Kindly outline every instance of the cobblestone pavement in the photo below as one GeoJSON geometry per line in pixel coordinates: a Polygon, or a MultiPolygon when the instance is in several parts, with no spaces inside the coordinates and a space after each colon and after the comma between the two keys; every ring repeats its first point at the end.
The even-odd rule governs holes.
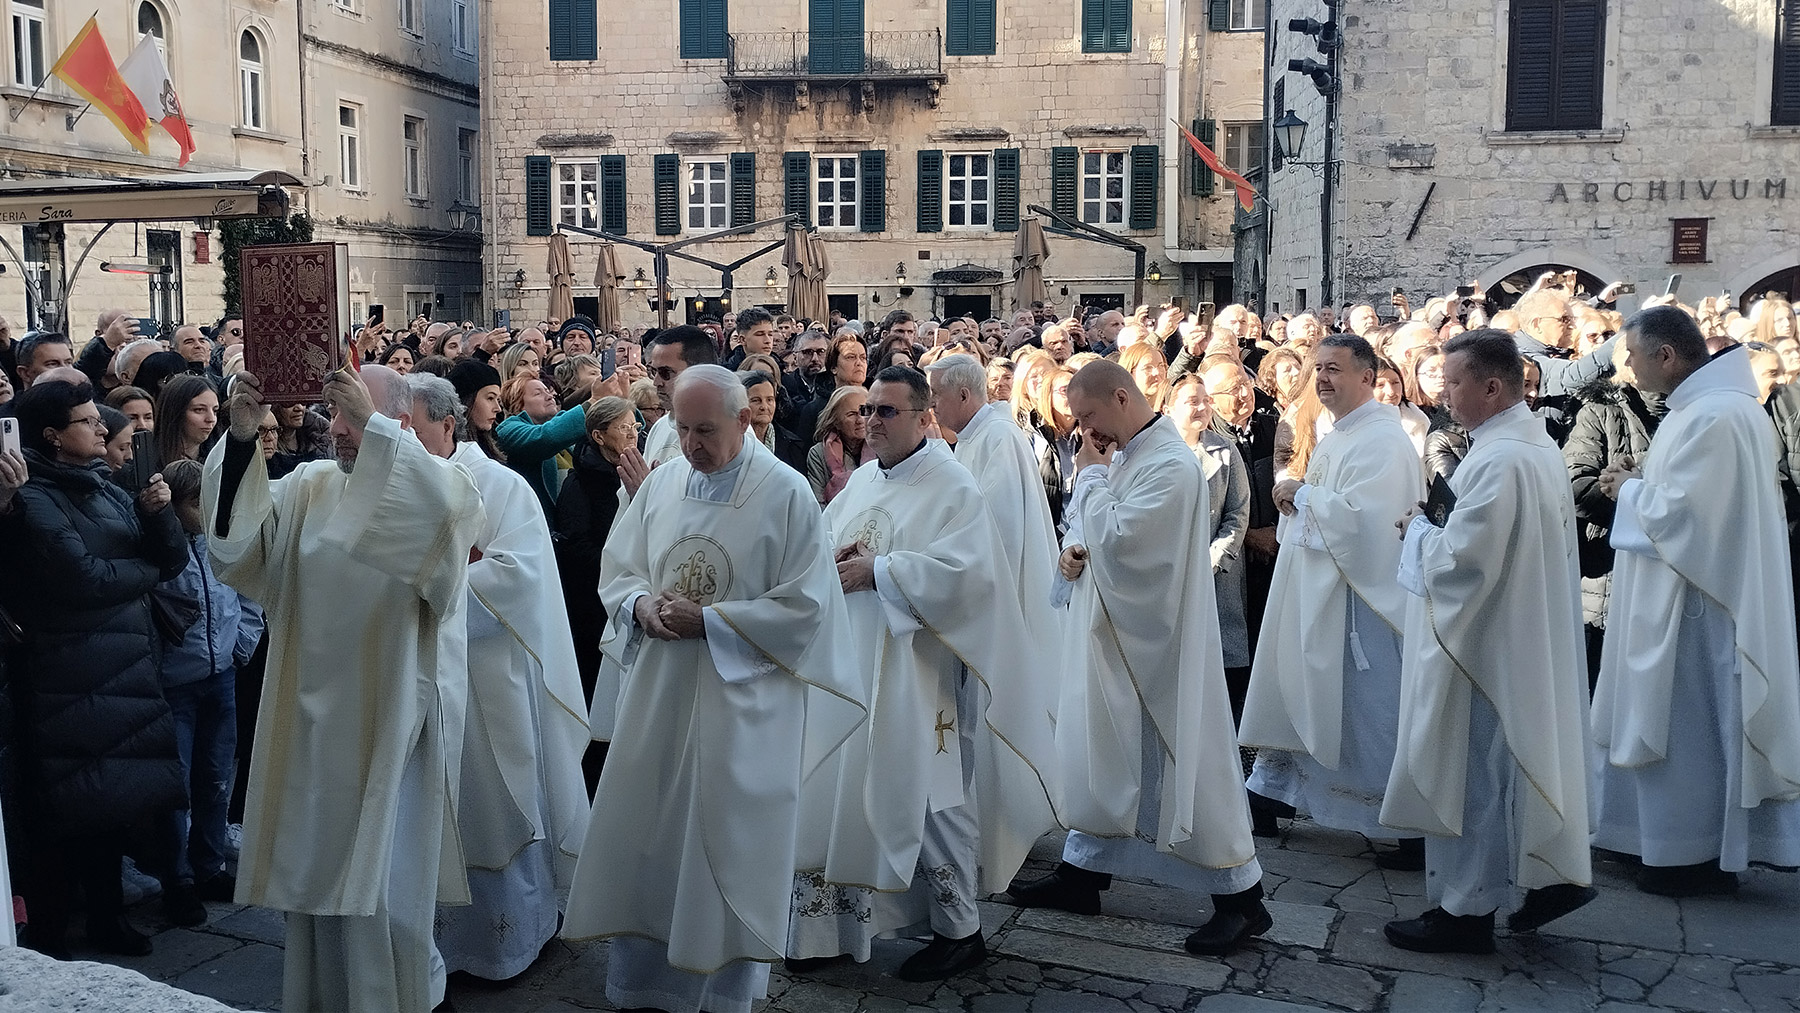
{"type": "MultiPolygon", "coordinates": [[[[1637,893],[1622,863],[1596,863],[1600,899],[1534,934],[1499,934],[1499,953],[1490,957],[1422,955],[1392,948],[1380,934],[1384,921],[1423,910],[1423,874],[1379,871],[1364,838],[1295,822],[1279,841],[1258,841],[1275,925],[1265,938],[1223,961],[1189,956],[1180,949],[1184,936],[1209,915],[1207,898],[1120,881],[1104,896],[1104,916],[1089,918],[986,901],[981,905],[993,959],[976,972],[941,984],[910,984],[891,976],[916,943],[880,943],[868,965],[842,964],[800,977],[774,972],[765,1013],[913,1013],[924,1009],[972,1013],[1271,1013],[1309,1009],[1473,1013],[1536,1010],[1636,1013],[1657,1010],[1793,1013],[1800,1010],[1800,875],[1751,870],[1736,897],[1675,900],[1637,893]]],[[[195,930],[166,927],[152,902],[133,913],[138,924],[158,931],[153,956],[112,961],[241,1009],[279,1008],[282,919],[267,910],[213,904],[210,923],[195,930]]],[[[450,1000],[458,1013],[549,1013],[612,1008],[604,1001],[605,945],[574,946],[558,941],[521,978],[501,989],[453,979],[450,1000]]],[[[1060,836],[1040,842],[1026,873],[1046,872],[1060,852],[1060,836]]]]}

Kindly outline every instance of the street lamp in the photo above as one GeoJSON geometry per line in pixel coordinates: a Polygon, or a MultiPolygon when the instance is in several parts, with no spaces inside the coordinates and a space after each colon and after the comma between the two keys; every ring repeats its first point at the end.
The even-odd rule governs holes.
{"type": "Polygon", "coordinates": [[[648,287],[648,282],[644,268],[640,266],[635,269],[635,276],[632,283],[634,289],[641,290],[648,287]]]}
{"type": "Polygon", "coordinates": [[[774,265],[767,268],[764,279],[765,288],[772,290],[776,288],[778,284],[778,275],[774,265]]]}
{"type": "Polygon", "coordinates": [[[1290,109],[1272,124],[1283,155],[1288,160],[1299,161],[1308,124],[1290,109]]]}
{"type": "Polygon", "coordinates": [[[907,275],[905,265],[902,261],[902,263],[897,263],[895,273],[895,284],[898,286],[904,286],[907,281],[907,275]]]}
{"type": "Polygon", "coordinates": [[[1147,269],[1144,276],[1146,281],[1152,284],[1159,284],[1162,280],[1162,271],[1159,263],[1153,261],[1147,269]]]}

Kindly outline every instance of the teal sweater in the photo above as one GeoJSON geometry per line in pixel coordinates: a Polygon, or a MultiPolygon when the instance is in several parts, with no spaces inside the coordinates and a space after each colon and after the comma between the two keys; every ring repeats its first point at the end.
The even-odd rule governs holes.
{"type": "Polygon", "coordinates": [[[553,517],[557,472],[555,458],[561,452],[573,448],[586,434],[585,405],[578,405],[563,411],[547,422],[535,424],[523,413],[502,420],[496,427],[495,440],[506,456],[508,465],[525,477],[538,496],[548,519],[553,517]]]}

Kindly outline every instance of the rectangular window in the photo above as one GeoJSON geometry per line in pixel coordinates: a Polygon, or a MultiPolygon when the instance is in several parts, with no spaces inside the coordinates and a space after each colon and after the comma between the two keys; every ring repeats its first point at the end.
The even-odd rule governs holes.
{"type": "Polygon", "coordinates": [[[1771,125],[1800,125],[1800,0],[1782,0],[1778,5],[1776,19],[1774,80],[1771,125]]]}
{"type": "Polygon", "coordinates": [[[1505,129],[1513,131],[1596,129],[1600,128],[1604,51],[1604,0],[1511,0],[1505,129]]]}
{"type": "Polygon", "coordinates": [[[403,156],[404,190],[408,197],[423,198],[426,193],[425,141],[426,129],[424,119],[409,116],[403,118],[403,156]]]}
{"type": "Polygon", "coordinates": [[[816,159],[815,185],[816,205],[815,220],[820,228],[854,228],[858,227],[859,186],[858,157],[821,156],[816,159]]]}
{"type": "Polygon", "coordinates": [[[472,207],[478,205],[477,131],[459,128],[458,135],[458,190],[457,199],[463,205],[472,207]]]}
{"type": "Polygon", "coordinates": [[[398,0],[398,25],[401,30],[409,33],[418,34],[418,6],[421,0],[398,0]]]}
{"type": "Polygon", "coordinates": [[[988,228],[992,222],[992,199],[993,193],[992,154],[984,152],[967,154],[955,153],[947,156],[945,198],[945,208],[948,228],[988,228]]]}
{"type": "Polygon", "coordinates": [[[241,122],[244,127],[259,130],[263,128],[263,72],[260,63],[254,63],[240,59],[241,122]]]}
{"type": "MultiPolygon", "coordinates": [[[[354,13],[358,12],[359,8],[358,0],[332,0],[333,5],[340,10],[349,13],[354,13]]],[[[359,314],[352,319],[361,319],[359,314]]]]}
{"type": "Polygon", "coordinates": [[[1251,169],[1259,165],[1264,141],[1264,125],[1257,121],[1225,124],[1225,149],[1219,153],[1228,168],[1241,175],[1247,174],[1251,169]]]}
{"type": "Polygon", "coordinates": [[[1131,13],[1133,0],[1082,0],[1082,48],[1085,53],[1129,53],[1132,47],[1131,13]]]}
{"type": "Polygon", "coordinates": [[[726,159],[705,159],[688,161],[686,176],[686,226],[689,230],[702,231],[727,228],[730,220],[729,209],[729,180],[726,159]]]}
{"type": "Polygon", "coordinates": [[[362,164],[360,138],[361,106],[341,103],[338,108],[340,143],[340,184],[347,190],[362,190],[361,173],[362,164]]]}
{"type": "Polygon", "coordinates": [[[576,225],[589,229],[598,227],[598,203],[599,197],[598,162],[594,160],[557,163],[555,198],[557,219],[560,223],[576,225]]]}
{"type": "Polygon", "coordinates": [[[1083,151],[1081,173],[1081,221],[1090,224],[1114,226],[1124,226],[1125,220],[1126,198],[1126,152],[1121,150],[1083,151]]]}
{"type": "Polygon", "coordinates": [[[11,22],[13,65],[13,84],[33,89],[43,83],[47,72],[46,53],[46,19],[43,0],[14,0],[11,4],[11,22]]]}
{"type": "Polygon", "coordinates": [[[1229,0],[1230,8],[1230,30],[1261,30],[1264,26],[1264,13],[1262,0],[1229,0]]]}
{"type": "Polygon", "coordinates": [[[474,41],[475,35],[474,14],[469,0],[451,0],[451,29],[453,45],[456,52],[464,54],[472,54],[475,49],[474,41]]]}
{"type": "Polygon", "coordinates": [[[944,37],[945,54],[950,55],[992,55],[996,53],[997,0],[948,0],[946,31],[944,37]]]}

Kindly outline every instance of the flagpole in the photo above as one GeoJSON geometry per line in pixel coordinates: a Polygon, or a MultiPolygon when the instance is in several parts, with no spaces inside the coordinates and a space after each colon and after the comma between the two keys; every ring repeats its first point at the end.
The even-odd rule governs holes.
{"type": "Polygon", "coordinates": [[[84,106],[82,110],[67,121],[67,128],[72,129],[93,105],[90,103],[84,106]]]}

